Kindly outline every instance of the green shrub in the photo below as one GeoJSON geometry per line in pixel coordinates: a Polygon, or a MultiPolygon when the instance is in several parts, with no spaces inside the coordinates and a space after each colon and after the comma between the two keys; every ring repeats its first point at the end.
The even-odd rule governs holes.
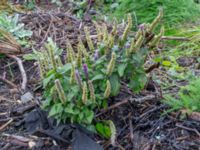
{"type": "MultiPolygon", "coordinates": [[[[38,61],[44,89],[44,99],[43,108],[49,111],[49,116],[53,116],[59,122],[66,122],[77,123],[85,126],[92,125],[94,117],[98,109],[105,108],[107,107],[107,100],[112,96],[118,95],[121,85],[121,81],[127,82],[127,86],[135,92],[139,92],[143,88],[146,83],[146,74],[143,66],[149,50],[157,46],[165,30],[162,27],[160,34],[152,37],[152,32],[162,17],[162,10],[158,17],[154,20],[152,24],[142,25],[135,36],[130,38],[129,33],[132,26],[132,19],[130,15],[128,17],[128,22],[122,35],[118,37],[118,31],[117,24],[114,24],[111,32],[109,32],[105,24],[101,26],[94,22],[97,32],[98,43],[92,41],[87,27],[84,27],[87,44],[87,49],[80,38],[77,47],[77,53],[75,53],[69,41],[67,41],[67,54],[66,63],[62,63],[60,55],[63,51],[56,47],[55,43],[50,38],[46,46],[46,51],[40,52],[34,51],[34,54],[24,56],[27,59],[34,58],[38,61]]],[[[101,125],[98,125],[98,131],[103,132],[101,125]]]]}
{"type": "Polygon", "coordinates": [[[190,82],[186,87],[181,88],[180,92],[178,94],[179,98],[178,99],[168,95],[169,96],[165,96],[165,98],[164,102],[168,104],[171,108],[169,111],[175,111],[185,109],[189,112],[194,112],[192,111],[199,112],[200,112],[200,92],[199,94],[200,88],[200,78],[199,78],[195,80],[190,82]]]}
{"type": "Polygon", "coordinates": [[[157,12],[158,8],[162,7],[164,10],[164,23],[166,26],[170,26],[179,24],[182,22],[189,21],[193,21],[199,17],[200,15],[200,6],[192,0],[119,0],[120,5],[119,6],[113,14],[119,18],[123,18],[125,14],[130,13],[135,13],[137,17],[139,23],[147,22],[151,22],[154,18],[157,12]]]}

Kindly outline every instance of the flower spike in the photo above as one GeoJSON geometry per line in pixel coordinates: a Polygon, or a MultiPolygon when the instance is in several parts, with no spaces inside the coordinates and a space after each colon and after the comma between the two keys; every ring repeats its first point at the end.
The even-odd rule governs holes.
{"type": "Polygon", "coordinates": [[[87,43],[90,50],[91,51],[93,52],[94,50],[94,46],[91,38],[90,35],[88,28],[88,26],[87,28],[85,25],[84,30],[86,37],[87,43]]]}
{"type": "Polygon", "coordinates": [[[113,51],[112,56],[107,68],[107,74],[109,77],[112,73],[114,69],[116,59],[116,55],[113,51]]]}
{"type": "Polygon", "coordinates": [[[93,84],[91,80],[88,81],[88,82],[90,94],[90,97],[93,101],[94,103],[96,101],[95,92],[94,93],[94,88],[93,84]]]}
{"type": "Polygon", "coordinates": [[[104,98],[108,98],[110,96],[111,92],[111,85],[109,80],[107,80],[106,85],[106,89],[104,93],[104,98]]]}
{"type": "Polygon", "coordinates": [[[83,104],[86,104],[87,102],[87,97],[88,91],[87,90],[87,86],[86,82],[83,83],[83,87],[82,90],[83,88],[82,95],[82,100],[83,104]]]}
{"type": "Polygon", "coordinates": [[[66,99],[66,97],[62,86],[59,79],[56,79],[55,82],[56,89],[60,99],[63,104],[65,103],[66,99]]]}

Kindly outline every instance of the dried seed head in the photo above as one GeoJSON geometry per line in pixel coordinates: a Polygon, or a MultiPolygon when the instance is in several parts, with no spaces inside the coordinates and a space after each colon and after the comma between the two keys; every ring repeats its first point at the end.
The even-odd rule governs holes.
{"type": "Polygon", "coordinates": [[[43,52],[43,58],[44,68],[47,72],[48,71],[52,68],[49,66],[50,61],[49,63],[49,57],[47,51],[43,52]]]}
{"type": "Polygon", "coordinates": [[[141,35],[142,35],[142,31],[139,29],[136,34],[135,36],[135,40],[138,40],[141,35]]]}
{"type": "Polygon", "coordinates": [[[122,38],[122,43],[125,43],[123,42],[127,40],[128,33],[132,27],[132,18],[130,14],[128,14],[128,23],[123,33],[122,38]]]}
{"type": "Polygon", "coordinates": [[[75,60],[75,56],[74,51],[70,42],[69,41],[68,39],[67,42],[67,62],[69,62],[69,63],[74,61],[75,60]]]}
{"type": "Polygon", "coordinates": [[[62,86],[59,79],[56,79],[55,82],[56,89],[59,97],[62,103],[64,104],[66,100],[67,100],[62,86]]]}
{"type": "Polygon", "coordinates": [[[105,25],[104,23],[102,27],[103,35],[103,42],[106,42],[108,38],[108,31],[106,23],[105,25]]]}
{"type": "Polygon", "coordinates": [[[51,63],[53,67],[53,69],[56,69],[56,64],[55,55],[53,47],[50,43],[49,43],[45,45],[48,51],[50,58],[51,63]]]}
{"type": "Polygon", "coordinates": [[[150,49],[151,48],[158,45],[161,39],[164,34],[164,27],[162,27],[159,34],[153,38],[153,39],[149,44],[150,49]]]}
{"type": "Polygon", "coordinates": [[[78,67],[81,67],[82,63],[82,53],[81,48],[78,48],[78,51],[76,61],[78,67]]]}
{"type": "Polygon", "coordinates": [[[112,36],[113,34],[114,38],[117,34],[117,22],[115,17],[114,20],[113,25],[114,23],[111,33],[112,36]]]}
{"type": "Polygon", "coordinates": [[[56,66],[58,67],[62,67],[63,65],[63,64],[60,57],[58,56],[54,59],[56,59],[56,66]]]}
{"type": "Polygon", "coordinates": [[[89,55],[80,37],[79,37],[78,41],[79,39],[78,49],[80,49],[81,50],[83,55],[85,55],[83,56],[87,58],[85,59],[89,59],[89,55]]]}
{"type": "Polygon", "coordinates": [[[129,13],[127,16],[127,18],[130,30],[132,27],[132,22],[133,22],[131,14],[129,13]]]}
{"type": "Polygon", "coordinates": [[[87,86],[86,82],[83,83],[82,94],[82,100],[83,104],[86,104],[87,102],[87,98],[88,94],[87,96],[88,93],[87,86]]]}
{"type": "Polygon", "coordinates": [[[109,34],[108,44],[108,48],[110,48],[111,49],[114,45],[114,40],[115,40],[114,36],[110,35],[109,34]]]}
{"type": "Polygon", "coordinates": [[[38,62],[39,66],[39,70],[41,79],[44,79],[45,71],[44,66],[42,60],[39,59],[38,62]]]}
{"type": "Polygon", "coordinates": [[[94,23],[97,33],[98,41],[100,42],[102,39],[102,34],[101,29],[97,22],[95,21],[92,22],[94,23]]]}
{"type": "Polygon", "coordinates": [[[134,38],[131,40],[131,44],[129,50],[127,47],[126,56],[130,56],[128,55],[133,52],[135,49],[135,39],[134,38]]]}
{"type": "Polygon", "coordinates": [[[107,80],[106,85],[106,89],[104,93],[104,98],[108,98],[110,96],[111,92],[111,85],[109,80],[107,80]]]}
{"type": "Polygon", "coordinates": [[[90,94],[90,98],[91,98],[94,103],[96,100],[94,89],[94,88],[93,84],[91,80],[88,81],[88,82],[90,94]]]}
{"type": "Polygon", "coordinates": [[[140,49],[143,43],[144,39],[145,38],[141,35],[136,42],[134,48],[133,47],[132,52],[136,51],[140,49]]]}
{"type": "Polygon", "coordinates": [[[71,74],[70,78],[70,82],[72,85],[75,81],[75,68],[73,64],[72,63],[71,74]]]}
{"type": "Polygon", "coordinates": [[[94,46],[92,40],[90,36],[90,31],[89,33],[88,26],[87,28],[85,25],[84,30],[86,37],[86,39],[88,46],[91,52],[92,51],[93,53],[94,49],[94,46]]]}
{"type": "Polygon", "coordinates": [[[114,69],[115,65],[116,57],[116,55],[113,51],[112,56],[107,68],[107,74],[109,77],[112,73],[114,69]]]}
{"type": "Polygon", "coordinates": [[[149,28],[149,32],[152,32],[160,21],[163,16],[163,9],[161,8],[160,7],[158,16],[154,19],[149,28]]]}

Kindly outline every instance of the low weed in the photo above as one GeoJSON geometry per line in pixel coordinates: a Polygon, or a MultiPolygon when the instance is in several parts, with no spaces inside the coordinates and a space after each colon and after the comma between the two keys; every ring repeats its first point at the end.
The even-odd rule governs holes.
{"type": "MultiPolygon", "coordinates": [[[[27,43],[26,38],[31,36],[32,35],[32,31],[27,30],[24,28],[24,24],[19,22],[19,15],[17,14],[13,16],[9,16],[5,14],[0,14],[0,29],[1,29],[7,32],[13,36],[17,41],[18,42],[20,43],[18,44],[25,45],[23,46],[27,45],[27,43]]],[[[2,38],[1,36],[0,38],[2,38]]]]}
{"type": "Polygon", "coordinates": [[[178,97],[173,97],[170,95],[165,96],[165,98],[164,103],[168,104],[170,107],[169,112],[174,111],[186,109],[189,112],[200,112],[200,92],[199,94],[200,86],[200,78],[198,78],[194,80],[189,82],[189,85],[182,87],[178,94],[178,97]]]}

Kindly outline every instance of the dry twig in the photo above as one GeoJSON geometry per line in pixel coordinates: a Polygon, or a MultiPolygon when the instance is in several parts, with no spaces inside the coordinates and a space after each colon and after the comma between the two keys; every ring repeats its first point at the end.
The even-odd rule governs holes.
{"type": "Polygon", "coordinates": [[[26,90],[27,82],[27,76],[25,70],[23,66],[22,60],[16,56],[12,55],[7,55],[7,56],[16,60],[18,64],[22,77],[22,83],[21,88],[22,90],[26,90]]]}
{"type": "Polygon", "coordinates": [[[184,41],[190,41],[188,38],[184,37],[180,37],[166,36],[162,36],[162,38],[160,39],[165,40],[171,40],[184,41]]]}
{"type": "Polygon", "coordinates": [[[134,98],[130,97],[119,102],[110,106],[106,109],[102,109],[99,114],[96,115],[96,117],[97,117],[107,112],[120,106],[128,103],[129,102],[135,102],[142,103],[146,101],[155,99],[157,97],[154,95],[149,95],[139,98],[134,98]]]}
{"type": "Polygon", "coordinates": [[[13,122],[13,121],[12,117],[11,119],[0,127],[0,131],[1,131],[5,128],[11,123],[13,122]]]}

